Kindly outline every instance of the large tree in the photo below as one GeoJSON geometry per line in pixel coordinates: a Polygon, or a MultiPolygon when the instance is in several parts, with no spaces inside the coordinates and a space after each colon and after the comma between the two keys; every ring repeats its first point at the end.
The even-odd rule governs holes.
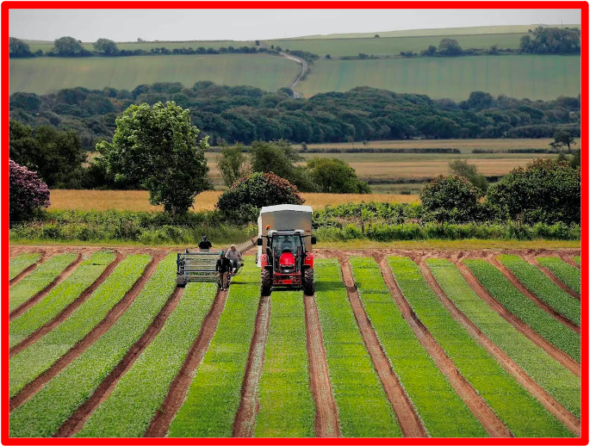
{"type": "Polygon", "coordinates": [[[29,57],[33,55],[30,50],[29,45],[25,42],[23,40],[11,37],[9,39],[9,53],[10,57],[29,57]]]}
{"type": "Polygon", "coordinates": [[[438,53],[441,55],[450,56],[456,56],[462,54],[462,49],[457,40],[448,38],[445,38],[440,41],[438,49],[438,53]]]}
{"type": "Polygon", "coordinates": [[[192,205],[195,195],[211,187],[207,177],[208,169],[204,153],[209,147],[207,138],[197,141],[200,130],[191,124],[190,110],[179,107],[172,101],[165,104],[157,103],[152,107],[147,104],[131,105],[117,121],[117,127],[112,143],[104,142],[98,144],[97,148],[105,160],[108,173],[115,175],[115,180],[130,183],[138,182],[150,192],[150,204],[164,206],[164,210],[174,216],[185,214],[192,205]]]}
{"type": "Polygon", "coordinates": [[[72,37],[66,36],[55,40],[54,45],[53,51],[58,55],[65,56],[79,56],[88,55],[91,53],[83,47],[81,42],[72,37]]]}
{"type": "Polygon", "coordinates": [[[104,38],[100,38],[92,45],[96,51],[105,55],[115,55],[119,51],[115,42],[111,40],[104,38]]]}
{"type": "Polygon", "coordinates": [[[354,169],[345,162],[336,158],[326,158],[314,157],[308,161],[307,166],[311,174],[311,178],[318,186],[320,191],[324,193],[344,193],[359,194],[370,193],[371,190],[367,183],[359,180],[354,169]]]}
{"type": "Polygon", "coordinates": [[[239,179],[247,175],[248,171],[247,156],[243,151],[244,145],[239,143],[231,147],[224,144],[221,150],[221,155],[218,159],[217,164],[223,179],[226,186],[230,187],[239,179]]]}

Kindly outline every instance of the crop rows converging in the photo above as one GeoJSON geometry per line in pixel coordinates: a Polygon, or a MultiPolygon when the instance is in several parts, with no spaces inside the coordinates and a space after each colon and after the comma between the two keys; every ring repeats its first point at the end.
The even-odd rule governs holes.
{"type": "Polygon", "coordinates": [[[429,434],[433,437],[488,437],[487,432],[456,392],[417,338],[394,301],[383,279],[378,265],[373,258],[354,258],[350,260],[359,294],[367,315],[373,326],[384,350],[390,360],[393,368],[429,434]]]}
{"type": "Polygon", "coordinates": [[[79,297],[81,293],[94,283],[116,256],[110,251],[98,251],[81,263],[71,276],[57,286],[42,300],[10,323],[10,346],[12,347],[53,319],[70,304],[79,297]]]}
{"type": "Polygon", "coordinates": [[[557,437],[570,436],[569,431],[556,419],[530,394],[519,385],[515,379],[503,369],[500,365],[467,331],[448,311],[430,288],[417,265],[407,257],[390,257],[388,261],[397,282],[404,296],[417,316],[430,332],[463,376],[511,431],[518,437],[557,437]]]}
{"type": "Polygon", "coordinates": [[[22,280],[10,288],[9,293],[9,310],[12,311],[20,306],[48,286],[62,273],[65,268],[73,262],[76,258],[76,254],[64,254],[53,256],[37,267],[34,271],[29,274],[22,280]]]}
{"type": "Polygon", "coordinates": [[[176,254],[170,254],[160,263],[152,276],[130,306],[105,334],[94,343],[82,354],[31,398],[13,411],[10,415],[10,437],[48,437],[54,435],[60,427],[93,393],[145,331],[160,311],[176,288],[176,254]]]}
{"type": "Polygon", "coordinates": [[[579,419],[581,407],[581,382],[579,378],[521,333],[483,301],[479,298],[453,263],[444,259],[430,259],[425,262],[446,295],[468,319],[476,325],[494,344],[505,352],[514,361],[532,378],[561,404],[579,419]]]}
{"type": "Polygon", "coordinates": [[[23,253],[13,259],[9,261],[9,280],[12,280],[29,267],[39,261],[41,257],[41,253],[23,253]]]}
{"type": "Polygon", "coordinates": [[[567,328],[526,297],[517,289],[510,282],[498,269],[486,261],[478,259],[465,259],[464,262],[490,294],[509,311],[519,318],[532,329],[556,347],[566,353],[572,358],[579,362],[581,346],[580,335],[567,328]]]}
{"type": "Polygon", "coordinates": [[[499,260],[515,274],[518,279],[527,289],[557,312],[576,324],[578,327],[580,324],[580,302],[568,294],[559,287],[537,267],[527,262],[519,256],[511,255],[500,255],[499,260]]]}
{"type": "Polygon", "coordinates": [[[581,279],[580,270],[568,264],[558,257],[536,257],[539,264],[547,268],[559,279],[572,290],[578,293],[581,293],[581,279]]]}
{"type": "Polygon", "coordinates": [[[401,430],[364,343],[351,306],[348,301],[346,288],[342,280],[340,266],[337,260],[315,260],[315,272],[317,280],[316,291],[316,299],[326,352],[326,357],[333,391],[337,406],[342,437],[401,437],[401,430]]]}

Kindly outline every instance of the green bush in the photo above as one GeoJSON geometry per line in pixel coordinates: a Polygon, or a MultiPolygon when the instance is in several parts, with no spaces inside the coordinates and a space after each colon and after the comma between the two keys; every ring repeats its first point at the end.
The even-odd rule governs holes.
{"type": "Polygon", "coordinates": [[[479,200],[481,196],[481,191],[471,184],[466,178],[456,175],[449,176],[440,176],[429,182],[423,185],[420,195],[424,211],[423,219],[429,221],[456,223],[462,223],[476,220],[479,218],[480,206],[479,200]]]}

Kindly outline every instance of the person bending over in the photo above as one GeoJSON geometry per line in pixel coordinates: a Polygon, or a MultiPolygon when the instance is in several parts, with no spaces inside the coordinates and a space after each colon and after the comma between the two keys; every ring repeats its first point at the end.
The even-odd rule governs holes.
{"type": "Polygon", "coordinates": [[[242,255],[239,250],[237,250],[235,245],[231,245],[231,248],[227,251],[226,258],[230,261],[231,265],[231,270],[233,270],[234,275],[238,271],[240,264],[242,260],[242,255]]]}

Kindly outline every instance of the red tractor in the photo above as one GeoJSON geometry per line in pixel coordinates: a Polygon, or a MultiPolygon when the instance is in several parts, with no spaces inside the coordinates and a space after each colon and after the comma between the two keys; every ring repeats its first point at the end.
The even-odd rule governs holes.
{"type": "Polygon", "coordinates": [[[259,261],[262,269],[261,274],[261,295],[269,295],[274,287],[289,287],[302,288],[306,295],[313,295],[315,291],[313,267],[314,258],[312,253],[306,250],[306,238],[310,237],[311,245],[316,243],[315,236],[305,234],[304,230],[298,229],[296,230],[268,230],[266,235],[261,235],[258,239],[258,246],[266,245],[265,253],[261,254],[259,261]]]}

